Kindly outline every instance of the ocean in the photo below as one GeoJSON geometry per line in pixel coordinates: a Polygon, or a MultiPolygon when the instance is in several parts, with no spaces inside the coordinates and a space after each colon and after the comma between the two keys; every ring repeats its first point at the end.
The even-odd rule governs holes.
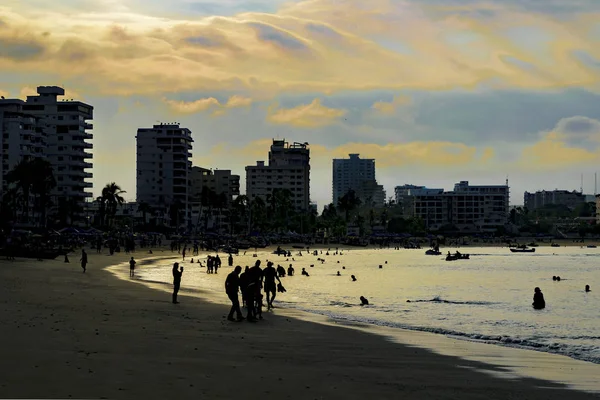
{"type": "MultiPolygon", "coordinates": [[[[297,309],[330,317],[337,320],[352,321],[395,328],[431,332],[456,338],[548,352],[600,364],[600,249],[573,247],[539,247],[535,253],[511,253],[508,248],[469,247],[461,248],[460,252],[471,255],[469,260],[445,261],[444,256],[425,256],[425,249],[343,249],[336,256],[334,248],[317,256],[304,253],[299,257],[297,248],[291,252],[294,259],[259,251],[255,259],[251,249],[244,255],[234,256],[234,265],[253,265],[256,260],[270,260],[287,268],[292,263],[295,269],[295,276],[281,278],[287,292],[277,294],[275,306],[297,309]],[[531,305],[535,286],[541,288],[546,300],[546,309],[534,310],[531,305]],[[360,306],[359,296],[367,297],[370,305],[360,306]],[[303,267],[309,272],[309,278],[300,274],[303,267]],[[591,293],[584,292],[585,284],[591,285],[591,293]],[[560,281],[553,281],[552,276],[560,276],[560,281]]],[[[226,275],[232,270],[227,266],[227,254],[220,253],[224,265],[218,274],[209,274],[195,262],[192,266],[189,256],[182,264],[185,268],[181,289],[200,289],[215,301],[229,303],[223,288],[226,275]]],[[[138,267],[136,271],[139,279],[154,282],[172,283],[171,262],[138,267]]],[[[201,258],[204,265],[206,258],[204,254],[201,258]]]]}

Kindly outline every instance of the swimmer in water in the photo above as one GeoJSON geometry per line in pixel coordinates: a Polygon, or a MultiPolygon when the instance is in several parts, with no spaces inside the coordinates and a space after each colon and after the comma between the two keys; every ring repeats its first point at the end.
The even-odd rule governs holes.
{"type": "MultiPolygon", "coordinates": [[[[341,276],[340,271],[337,271],[337,276],[341,276]]],[[[590,286],[586,286],[586,288],[588,287],[590,286]]]]}
{"type": "Polygon", "coordinates": [[[538,286],[534,290],[533,302],[532,304],[535,310],[536,309],[541,309],[545,308],[545,300],[543,294],[538,286]]]}
{"type": "Polygon", "coordinates": [[[591,291],[590,286],[591,285],[586,285],[585,288],[585,292],[589,292],[591,291]]]}
{"type": "Polygon", "coordinates": [[[361,306],[368,305],[369,305],[368,298],[367,300],[364,296],[360,296],[361,304],[361,306]]]}
{"type": "Polygon", "coordinates": [[[353,275],[351,275],[352,282],[353,281],[357,281],[356,277],[353,275]]]}

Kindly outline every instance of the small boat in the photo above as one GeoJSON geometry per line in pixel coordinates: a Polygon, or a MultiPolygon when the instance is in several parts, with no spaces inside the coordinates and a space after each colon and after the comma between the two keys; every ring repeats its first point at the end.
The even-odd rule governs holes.
{"type": "Polygon", "coordinates": [[[534,248],[510,248],[510,251],[514,253],[532,253],[536,251],[536,249],[534,248]]]}
{"type": "Polygon", "coordinates": [[[441,255],[442,253],[442,252],[434,250],[435,249],[430,249],[425,252],[425,255],[441,255]]]}
{"type": "Polygon", "coordinates": [[[552,247],[560,247],[560,244],[556,243],[552,243],[551,246],[552,247]]]}
{"type": "Polygon", "coordinates": [[[452,261],[464,259],[470,259],[470,255],[468,254],[450,254],[446,256],[446,261],[452,261]]]}
{"type": "Polygon", "coordinates": [[[588,245],[585,247],[590,248],[597,248],[597,246],[595,245],[588,245]]]}
{"type": "Polygon", "coordinates": [[[271,254],[280,255],[286,256],[290,252],[286,250],[281,248],[278,248],[271,254]]]}

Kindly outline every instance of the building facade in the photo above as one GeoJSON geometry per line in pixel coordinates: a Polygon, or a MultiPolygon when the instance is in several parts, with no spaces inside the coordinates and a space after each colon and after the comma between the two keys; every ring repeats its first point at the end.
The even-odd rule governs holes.
{"type": "Polygon", "coordinates": [[[570,192],[566,190],[559,190],[547,191],[538,191],[534,193],[526,192],[524,194],[524,205],[529,211],[548,205],[562,205],[567,207],[572,210],[576,208],[577,206],[586,202],[586,197],[580,192],[574,191],[570,192]]]}
{"type": "Polygon", "coordinates": [[[192,172],[191,153],[193,140],[189,129],[180,127],[179,124],[159,124],[149,128],[139,128],[136,137],[136,199],[137,203],[146,203],[156,209],[167,209],[171,207],[179,207],[182,217],[174,223],[179,227],[186,225],[191,221],[191,178],[192,172]]]}
{"type": "Polygon", "coordinates": [[[251,202],[258,196],[267,202],[275,189],[287,189],[291,194],[291,201],[297,211],[308,211],[310,206],[310,151],[307,143],[290,143],[284,140],[277,140],[273,139],[268,158],[268,165],[263,161],[258,161],[256,166],[246,166],[246,194],[251,202]]]}
{"type": "Polygon", "coordinates": [[[192,199],[195,201],[200,201],[202,197],[202,191],[205,186],[217,195],[224,194],[228,204],[237,196],[240,194],[240,176],[232,174],[230,170],[216,170],[208,169],[196,166],[193,166],[191,172],[191,183],[192,187],[191,192],[192,199]]]}
{"type": "MultiPolygon", "coordinates": [[[[92,167],[92,154],[86,151],[94,147],[88,141],[94,136],[88,131],[94,128],[89,122],[93,117],[93,106],[79,101],[59,99],[65,93],[63,88],[55,86],[38,86],[37,95],[27,96],[26,101],[18,100],[2,100],[1,105],[3,117],[2,124],[3,149],[2,176],[24,157],[39,157],[47,159],[52,166],[57,185],[51,194],[54,200],[55,208],[51,212],[57,212],[56,208],[62,202],[75,202],[82,211],[86,199],[92,197],[92,182],[88,181],[93,175],[89,171],[92,167]]],[[[83,211],[76,212],[78,219],[83,218],[83,211]]]]}
{"type": "Polygon", "coordinates": [[[385,200],[385,192],[382,185],[378,185],[376,180],[375,163],[375,159],[361,159],[358,154],[349,154],[349,159],[333,159],[332,199],[334,205],[337,205],[340,198],[344,196],[349,190],[353,190],[363,203],[371,203],[371,205],[378,207],[383,207],[385,200]]]}
{"type": "Polygon", "coordinates": [[[410,189],[403,199],[404,216],[408,218],[415,217],[422,219],[428,229],[435,230],[452,225],[458,230],[469,231],[492,231],[508,222],[509,212],[509,185],[492,185],[470,186],[467,180],[455,184],[453,191],[445,192],[441,189],[428,189],[424,188],[410,189]]]}

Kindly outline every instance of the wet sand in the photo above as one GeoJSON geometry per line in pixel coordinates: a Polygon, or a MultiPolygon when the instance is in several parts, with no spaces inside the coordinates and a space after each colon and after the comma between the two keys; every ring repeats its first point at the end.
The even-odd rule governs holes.
{"type": "MultiPolygon", "coordinates": [[[[258,323],[234,323],[224,320],[229,308],[186,295],[184,272],[179,305],[172,304],[168,293],[118,279],[104,268],[109,265],[127,261],[127,255],[95,255],[90,253],[88,271],[85,275],[76,262],[77,255],[70,256],[72,262],[23,260],[0,262],[0,334],[3,345],[0,351],[0,398],[197,398],[202,395],[206,398],[353,399],[375,398],[380,399],[502,399],[511,398],[534,399],[591,399],[599,396],[566,389],[562,384],[527,378],[500,378],[504,369],[479,362],[434,353],[429,350],[390,341],[368,332],[270,314],[258,323]]],[[[143,269],[142,254],[138,253],[138,266],[143,269]]]]}

